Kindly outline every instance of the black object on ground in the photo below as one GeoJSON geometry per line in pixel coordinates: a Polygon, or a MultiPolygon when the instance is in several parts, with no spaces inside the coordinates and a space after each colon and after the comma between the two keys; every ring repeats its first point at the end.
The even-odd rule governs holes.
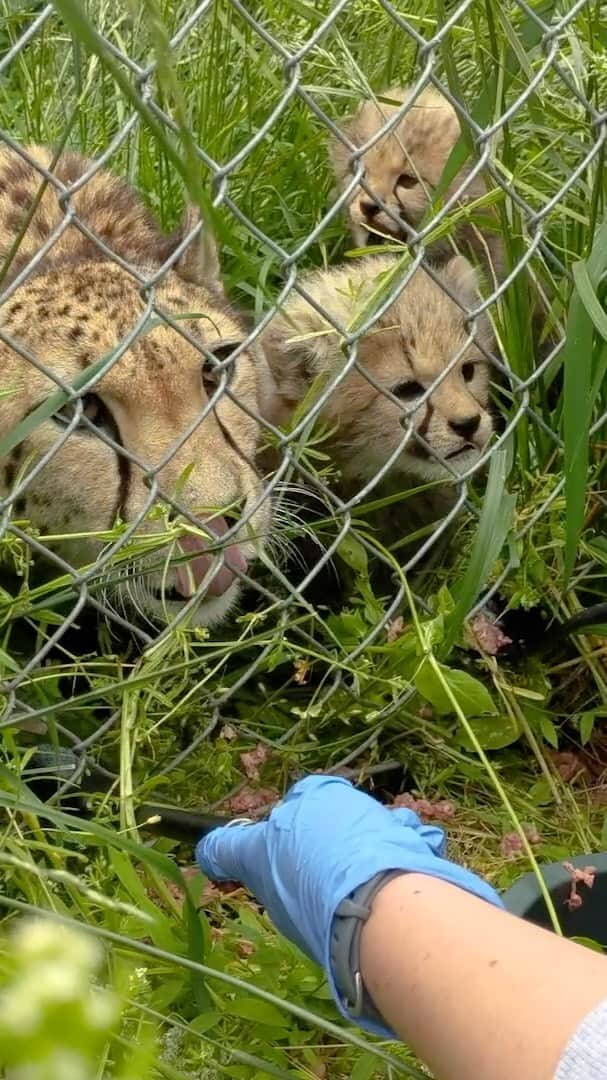
{"type": "MultiPolygon", "coordinates": [[[[540,866],[540,871],[550,894],[564,937],[588,937],[607,949],[607,852],[577,856],[564,861],[540,866]],[[595,869],[593,887],[577,881],[573,891],[574,875],[571,869],[580,870],[595,869]],[[577,893],[581,902],[572,899],[577,893]]],[[[522,877],[502,896],[508,911],[547,929],[553,929],[551,920],[535,874],[531,871],[522,877]]]]}

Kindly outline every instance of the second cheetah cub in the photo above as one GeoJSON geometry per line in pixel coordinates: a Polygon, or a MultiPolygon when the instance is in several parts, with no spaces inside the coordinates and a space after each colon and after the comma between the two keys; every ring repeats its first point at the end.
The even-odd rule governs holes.
{"type": "MultiPolygon", "coordinates": [[[[390,215],[360,186],[354,191],[348,210],[353,240],[359,247],[380,242],[383,235],[408,240],[407,226],[418,228],[437,188],[449,156],[462,132],[456,110],[434,87],[428,86],[413,99],[411,88],[391,88],[381,96],[394,104],[364,100],[353,117],[341,125],[342,133],[357,147],[362,147],[393,119],[404,103],[411,100],[411,106],[389,133],[381,136],[362,156],[366,183],[375,196],[390,210],[390,215]]],[[[438,240],[428,248],[433,261],[439,262],[454,255],[454,250],[469,251],[482,263],[490,281],[501,276],[503,263],[502,244],[494,233],[481,234],[474,224],[465,222],[450,239],[438,240]]],[[[351,151],[340,141],[334,138],[329,149],[340,189],[345,189],[352,177],[350,165],[351,151]]],[[[482,196],[487,190],[485,180],[479,174],[462,190],[461,203],[467,203],[482,196]]],[[[444,194],[448,199],[462,187],[472,168],[469,163],[454,179],[444,194]]]]}
{"type": "Polygon", "coordinates": [[[416,486],[420,481],[449,480],[470,470],[479,459],[494,429],[489,401],[490,363],[486,356],[494,346],[490,324],[485,315],[478,317],[473,333],[467,325],[467,315],[479,305],[476,269],[462,256],[453,257],[437,274],[437,283],[424,269],[417,269],[397,298],[359,339],[356,364],[343,374],[349,350],[344,350],[344,338],[317,309],[324,309],[346,334],[377,285],[379,276],[395,268],[399,256],[370,256],[356,260],[353,264],[303,275],[300,281],[311,301],[293,292],[265,330],[261,340],[278,392],[269,420],[285,424],[315,381],[331,389],[319,417],[330,432],[322,447],[328,452],[346,490],[357,488],[381,475],[403,491],[416,486]],[[440,285],[447,287],[456,299],[451,299],[440,285]]]}

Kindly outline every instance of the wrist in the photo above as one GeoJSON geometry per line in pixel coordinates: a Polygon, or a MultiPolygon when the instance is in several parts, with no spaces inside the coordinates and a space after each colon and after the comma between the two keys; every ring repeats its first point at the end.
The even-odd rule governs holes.
{"type": "Polygon", "coordinates": [[[426,923],[419,922],[421,898],[426,894],[433,895],[438,887],[440,896],[445,896],[445,886],[454,893],[470,893],[492,905],[504,907],[498,895],[484,880],[446,860],[434,859],[428,868],[402,868],[381,871],[358,886],[339,904],[332,922],[327,966],[332,991],[342,1014],[362,1027],[385,1038],[396,1038],[382,1009],[385,999],[385,993],[378,1000],[374,992],[378,970],[376,948],[378,941],[382,942],[382,956],[389,955],[391,941],[403,933],[404,926],[415,940],[423,925],[427,933],[426,923]]]}
{"type": "Polygon", "coordinates": [[[361,969],[361,942],[365,927],[372,914],[375,902],[379,894],[397,879],[401,878],[406,872],[402,870],[387,870],[378,873],[355,888],[338,906],[332,921],[329,950],[329,976],[334,995],[343,1014],[380,1034],[391,1036],[365,987],[361,969]]]}

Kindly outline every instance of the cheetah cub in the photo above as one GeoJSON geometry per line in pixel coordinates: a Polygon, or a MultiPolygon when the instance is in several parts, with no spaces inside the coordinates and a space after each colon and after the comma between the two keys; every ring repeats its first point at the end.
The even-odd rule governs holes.
{"type": "Polygon", "coordinates": [[[137,193],[121,180],[73,153],[64,153],[54,165],[49,150],[29,146],[26,158],[9,148],[0,150],[0,267],[13,257],[1,288],[13,282],[0,309],[0,441],[58,389],[53,376],[70,384],[96,361],[123,347],[115,362],[78,402],[58,408],[0,458],[0,511],[8,517],[29,520],[41,533],[52,553],[75,567],[97,564],[91,592],[122,614],[156,623],[170,620],[188,605],[190,622],[208,627],[224,619],[238,599],[242,579],[270,529],[270,509],[253,463],[260,433],[256,419],[267,375],[263,356],[247,347],[231,360],[247,331],[223,294],[215,254],[202,229],[195,238],[196,214],[188,210],[182,231],[165,237],[137,193]],[[97,535],[113,528],[117,518],[130,525],[149,552],[123,564],[120,583],[104,569],[105,542],[97,535]],[[154,286],[152,312],[149,292],[141,289],[141,279],[152,278],[191,232],[191,242],[154,286]],[[169,517],[149,513],[161,503],[168,512],[169,517]],[[66,202],[76,219],[65,218],[66,202]],[[175,316],[172,326],[158,315],[175,316]],[[15,240],[24,233],[15,255],[15,240]]]}
{"type": "MultiPolygon", "coordinates": [[[[372,145],[362,157],[366,182],[370,189],[392,213],[388,213],[360,187],[354,191],[348,209],[352,237],[357,246],[379,243],[386,236],[408,240],[406,226],[418,227],[432,199],[450,154],[462,131],[456,111],[441,93],[430,85],[419,93],[397,125],[372,145]]],[[[429,255],[436,263],[448,258],[458,249],[465,253],[472,252],[475,259],[481,262],[488,280],[499,279],[503,271],[503,250],[499,239],[492,231],[482,235],[473,223],[463,223],[452,236],[437,241],[429,247],[429,255]]],[[[413,97],[411,88],[390,88],[382,96],[396,104],[386,104],[370,100],[363,101],[354,116],[340,128],[355,147],[363,146],[413,97]]],[[[350,151],[340,140],[333,139],[329,150],[340,190],[344,190],[351,181],[350,151]]],[[[483,195],[487,189],[484,178],[478,174],[469,183],[460,197],[463,204],[483,195]]],[[[445,193],[445,199],[457,192],[472,168],[469,163],[454,179],[445,193]]]]}
{"type": "Polygon", "coordinates": [[[269,420],[285,424],[314,381],[333,387],[319,417],[329,432],[322,448],[328,453],[347,492],[372,480],[387,466],[386,478],[402,492],[422,482],[451,479],[474,467],[493,431],[489,397],[490,365],[484,354],[493,348],[491,327],[485,316],[478,318],[472,341],[465,325],[466,313],[478,306],[479,298],[476,270],[462,255],[452,258],[437,275],[458,300],[452,300],[424,269],[418,269],[396,299],[359,340],[357,364],[340,380],[346,360],[342,337],[316,309],[313,302],[325,309],[342,329],[350,326],[377,283],[378,276],[393,269],[399,256],[367,256],[350,265],[303,275],[300,282],[313,303],[292,292],[281,310],[266,327],[262,340],[278,392],[269,420]]]}

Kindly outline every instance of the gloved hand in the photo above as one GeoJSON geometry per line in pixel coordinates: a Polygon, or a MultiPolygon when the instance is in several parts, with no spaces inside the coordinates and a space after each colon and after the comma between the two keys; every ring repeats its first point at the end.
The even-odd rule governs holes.
{"type": "MultiPolygon", "coordinates": [[[[246,885],[265,907],[276,927],[326,970],[335,999],[343,1015],[350,1018],[336,986],[330,960],[331,930],[337,907],[348,895],[382,871],[393,870],[426,873],[454,884],[498,906],[503,906],[498,894],[481,878],[444,858],[445,837],[441,828],[422,824],[415,813],[407,809],[389,810],[341,778],[314,775],[295,784],[265,822],[223,827],[213,831],[198,843],[195,853],[203,873],[214,880],[236,880],[246,885]]],[[[371,1022],[365,1023],[368,1030],[387,1032],[371,1022]]]]}

